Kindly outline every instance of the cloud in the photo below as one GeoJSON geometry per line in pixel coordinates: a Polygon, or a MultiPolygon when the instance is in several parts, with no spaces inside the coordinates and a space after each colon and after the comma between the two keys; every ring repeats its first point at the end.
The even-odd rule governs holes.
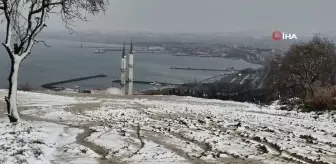
{"type": "MultiPolygon", "coordinates": [[[[275,30],[286,31],[292,33],[304,33],[332,31],[336,26],[334,19],[336,12],[333,7],[336,6],[336,0],[325,0],[321,1],[313,0],[244,0],[111,0],[106,15],[102,14],[89,17],[93,21],[87,22],[83,22],[77,21],[75,29],[82,31],[87,31],[91,30],[100,31],[114,31],[118,30],[129,31],[177,32],[228,32],[251,31],[257,31],[269,33],[275,30]]],[[[64,29],[60,19],[53,19],[49,23],[48,31],[64,29]]]]}

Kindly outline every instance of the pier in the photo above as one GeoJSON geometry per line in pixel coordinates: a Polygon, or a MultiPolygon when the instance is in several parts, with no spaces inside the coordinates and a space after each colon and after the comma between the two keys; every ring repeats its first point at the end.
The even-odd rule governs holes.
{"type": "Polygon", "coordinates": [[[118,49],[122,50],[121,46],[116,45],[114,46],[78,46],[80,47],[75,46],[74,48],[80,48],[95,49],[118,49]]]}
{"type": "Polygon", "coordinates": [[[232,67],[225,69],[215,69],[199,68],[185,67],[177,66],[171,66],[170,69],[174,69],[185,70],[193,70],[198,71],[196,70],[201,71],[219,71],[224,72],[231,71],[235,71],[233,67],[232,67]]]}
{"type": "MultiPolygon", "coordinates": [[[[182,84],[167,83],[163,82],[149,81],[133,81],[133,83],[140,84],[147,84],[151,85],[149,84],[158,85],[166,86],[169,85],[184,85],[182,84]]],[[[116,83],[120,83],[120,80],[114,80],[111,82],[116,83]]],[[[128,81],[125,82],[128,83],[128,81]]]]}
{"type": "Polygon", "coordinates": [[[118,51],[122,52],[122,49],[120,48],[107,48],[103,50],[108,51],[117,51],[120,52],[118,51]]]}
{"type": "MultiPolygon", "coordinates": [[[[95,51],[97,53],[104,53],[108,51],[122,52],[122,49],[118,48],[96,48],[95,51]]],[[[134,50],[135,53],[164,53],[164,51],[158,51],[142,50],[134,50]]]]}
{"type": "Polygon", "coordinates": [[[77,78],[66,80],[55,82],[44,84],[40,87],[42,87],[48,89],[52,89],[59,88],[54,85],[59,85],[67,83],[75,82],[80,81],[91,79],[98,78],[107,77],[107,75],[101,74],[100,75],[96,75],[92,76],[84,77],[77,78]]]}
{"type": "Polygon", "coordinates": [[[95,49],[95,51],[93,52],[98,53],[105,53],[107,51],[113,51],[120,52],[118,51],[122,52],[122,49],[118,48],[98,48],[100,49],[95,49]]]}

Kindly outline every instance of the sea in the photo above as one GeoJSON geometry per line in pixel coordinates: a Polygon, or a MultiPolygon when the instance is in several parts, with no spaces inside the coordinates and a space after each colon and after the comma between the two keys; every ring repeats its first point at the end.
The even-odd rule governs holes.
{"type": "MultiPolygon", "coordinates": [[[[115,45],[98,43],[74,41],[46,39],[45,43],[52,47],[47,47],[41,43],[37,45],[32,49],[32,53],[22,62],[19,74],[19,85],[28,83],[32,87],[40,89],[42,84],[75,78],[103,74],[107,75],[107,77],[87,80],[65,84],[62,86],[71,88],[76,85],[81,88],[92,89],[104,89],[110,87],[119,87],[119,85],[111,82],[120,78],[121,52],[113,51],[108,51],[104,53],[94,53],[95,49],[87,47],[116,47],[120,49],[121,45],[115,45]]],[[[205,58],[182,56],[175,56],[165,53],[134,53],[134,79],[142,81],[152,81],[172,83],[185,83],[202,80],[214,76],[218,75],[222,72],[180,70],[170,69],[170,66],[180,66],[202,68],[207,68],[224,69],[230,67],[235,67],[236,69],[255,68],[261,67],[259,65],[253,64],[240,60],[236,60],[221,58],[205,58]]],[[[0,47],[0,88],[8,88],[8,83],[7,79],[9,74],[10,62],[8,54],[3,47],[0,47]]],[[[140,90],[152,88],[152,85],[138,84],[134,84],[135,90],[140,90]]]]}

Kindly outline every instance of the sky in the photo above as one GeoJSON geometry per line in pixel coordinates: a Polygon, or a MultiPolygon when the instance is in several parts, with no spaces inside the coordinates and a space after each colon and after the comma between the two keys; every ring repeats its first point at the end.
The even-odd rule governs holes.
{"type": "MultiPolygon", "coordinates": [[[[90,17],[91,22],[83,22],[77,21],[74,29],[81,31],[101,31],[105,32],[120,31],[127,31],[138,32],[142,31],[153,32],[178,33],[198,33],[202,32],[207,33],[223,33],[230,32],[241,33],[239,32],[252,33],[256,32],[269,33],[277,30],[283,32],[304,34],[336,32],[336,0],[110,0],[110,4],[108,5],[106,15],[101,14],[97,16],[90,17]]],[[[52,17],[48,25],[48,31],[59,31],[65,29],[60,20],[52,17]]]]}

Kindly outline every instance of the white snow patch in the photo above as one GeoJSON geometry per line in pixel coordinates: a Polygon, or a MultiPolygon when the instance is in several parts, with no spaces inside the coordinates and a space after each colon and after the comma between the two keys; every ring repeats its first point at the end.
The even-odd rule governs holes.
{"type": "Polygon", "coordinates": [[[139,141],[135,138],[130,137],[132,136],[127,135],[127,132],[122,130],[113,129],[106,127],[94,127],[90,129],[95,129],[96,132],[92,133],[89,137],[86,138],[86,140],[102,147],[108,150],[109,150],[109,155],[112,156],[123,157],[127,157],[129,156],[138,149],[137,145],[140,145],[139,141]]]}
{"type": "MultiPolygon", "coordinates": [[[[26,92],[18,91],[18,106],[26,110],[21,111],[20,113],[28,115],[32,115],[38,117],[42,117],[46,119],[61,121],[66,121],[71,122],[74,120],[80,121],[88,118],[84,116],[80,115],[76,115],[68,110],[65,109],[71,109],[72,106],[76,104],[99,103],[102,101],[96,99],[87,97],[87,98],[72,97],[47,94],[30,92],[26,92]]],[[[8,90],[0,90],[0,97],[6,96],[8,90]]]]}
{"type": "Polygon", "coordinates": [[[148,140],[144,140],[145,144],[144,148],[141,149],[137,154],[126,160],[128,163],[135,164],[141,163],[142,164],[151,164],[155,163],[166,164],[176,163],[174,164],[189,164],[190,162],[171,151],[160,145],[148,140]]]}
{"type": "Polygon", "coordinates": [[[109,88],[108,89],[107,88],[105,92],[106,94],[115,95],[122,95],[123,94],[121,90],[118,88],[109,88]]]}
{"type": "Polygon", "coordinates": [[[53,163],[53,161],[57,161],[59,163],[68,163],[71,159],[75,160],[80,157],[84,157],[93,159],[91,163],[97,163],[94,158],[99,157],[96,153],[90,152],[84,155],[80,150],[85,148],[75,143],[75,136],[79,133],[83,131],[79,129],[69,128],[64,126],[56,124],[44,122],[30,121],[23,121],[19,123],[14,124],[8,123],[7,119],[0,119],[0,127],[1,131],[0,142],[0,163],[16,163],[39,164],[46,164],[53,163]],[[63,149],[70,146],[72,150],[72,153],[64,153],[63,149]],[[65,161],[62,162],[59,157],[65,158],[64,157],[69,154],[69,158],[65,161]]]}

